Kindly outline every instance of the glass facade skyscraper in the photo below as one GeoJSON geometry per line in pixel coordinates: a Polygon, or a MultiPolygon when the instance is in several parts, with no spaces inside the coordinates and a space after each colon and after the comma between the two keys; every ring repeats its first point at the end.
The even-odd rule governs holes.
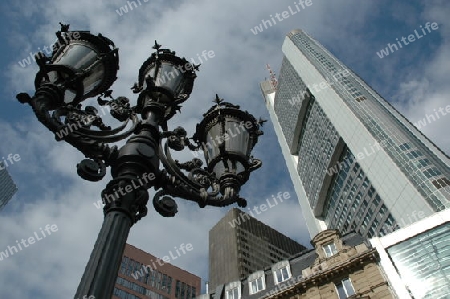
{"type": "Polygon", "coordinates": [[[2,210],[16,192],[17,188],[14,182],[11,177],[7,171],[6,167],[0,161],[0,210],[2,210]]]}
{"type": "Polygon", "coordinates": [[[450,207],[450,158],[428,139],[411,123],[366,83],[315,40],[302,30],[293,30],[287,36],[282,47],[284,55],[276,89],[269,81],[263,82],[261,86],[268,110],[276,131],[291,178],[294,184],[311,237],[325,229],[338,229],[343,233],[354,230],[367,237],[382,236],[400,227],[404,227],[420,219],[409,216],[419,214],[425,217],[450,207]]]}

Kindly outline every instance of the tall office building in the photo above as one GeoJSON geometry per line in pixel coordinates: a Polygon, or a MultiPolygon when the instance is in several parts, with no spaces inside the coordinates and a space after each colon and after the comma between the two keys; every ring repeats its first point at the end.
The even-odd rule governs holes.
{"type": "Polygon", "coordinates": [[[2,162],[0,162],[0,210],[4,209],[3,208],[9,201],[16,192],[17,188],[14,182],[7,171],[6,168],[2,162]]]}
{"type": "MultiPolygon", "coordinates": [[[[292,180],[294,184],[311,237],[326,229],[338,229],[344,234],[351,230],[355,230],[365,237],[381,236],[419,220],[410,216],[420,213],[425,217],[450,207],[450,158],[435,145],[365,82],[316,41],[302,30],[293,30],[287,36],[282,47],[284,55],[277,85],[267,81],[260,85],[292,180]]],[[[446,114],[440,108],[431,116],[437,119],[446,114]]]]}
{"type": "Polygon", "coordinates": [[[183,249],[179,248],[174,250],[162,259],[160,259],[131,245],[126,244],[112,299],[122,298],[123,299],[149,299],[194,299],[201,290],[201,279],[197,276],[164,261],[168,260],[172,261],[179,257],[182,253],[183,249]]]}
{"type": "Polygon", "coordinates": [[[209,231],[209,290],[212,291],[217,287],[228,282],[241,279],[258,270],[262,270],[266,267],[274,263],[287,258],[306,249],[305,247],[246,213],[234,207],[209,231]]]}

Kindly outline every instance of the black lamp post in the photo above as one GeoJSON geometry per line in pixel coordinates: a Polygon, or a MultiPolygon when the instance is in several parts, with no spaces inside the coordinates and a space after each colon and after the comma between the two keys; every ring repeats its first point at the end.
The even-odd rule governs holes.
{"type": "Polygon", "coordinates": [[[127,237],[131,226],[147,214],[148,189],[154,187],[157,191],[153,199],[154,208],[164,217],[173,217],[178,210],[173,196],[197,202],[200,207],[209,205],[222,207],[235,203],[244,208],[247,202],[239,196],[240,188],[248,179],[251,172],[261,166],[261,161],[252,157],[251,152],[261,133],[262,120],[257,121],[250,113],[239,110],[239,106],[224,102],[216,95],[216,103],[204,116],[192,138],[188,138],[186,131],[180,126],[169,132],[167,122],[190,96],[198,68],[168,49],[163,49],[155,42],[155,51],[140,69],[138,82],[133,87],[134,93],[139,93],[137,105],[132,108],[128,99],[124,97],[113,98],[109,89],[115,80],[118,68],[118,51],[112,41],[101,35],[94,36],[87,31],[69,31],[69,26],[61,24],[61,31],[57,31],[58,42],[50,58],[41,53],[35,56],[40,69],[35,80],[36,93],[32,98],[25,92],[17,95],[18,100],[31,106],[39,121],[55,134],[57,140],[64,140],[82,152],[87,157],[77,165],[77,172],[84,180],[100,181],[106,173],[106,167],[110,165],[113,178],[102,192],[104,207],[104,221],[97,240],[74,298],[93,296],[98,299],[111,298],[127,237]],[[110,107],[110,114],[123,124],[113,129],[105,125],[93,106],[82,107],[82,100],[98,95],[98,105],[110,107]],[[202,160],[196,159],[183,163],[172,158],[170,150],[182,151],[186,147],[193,150],[203,149],[207,166],[202,168],[202,160]],[[126,144],[120,148],[107,145],[128,138],[126,144]],[[159,169],[160,161],[164,167],[159,169]],[[167,139],[163,146],[162,139],[167,139]]]}

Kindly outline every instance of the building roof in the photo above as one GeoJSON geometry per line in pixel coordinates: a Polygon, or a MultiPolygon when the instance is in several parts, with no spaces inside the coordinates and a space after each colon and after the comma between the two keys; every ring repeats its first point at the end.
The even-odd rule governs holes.
{"type": "MultiPolygon", "coordinates": [[[[265,298],[280,292],[296,284],[301,281],[303,281],[316,274],[327,269],[322,263],[318,263],[320,258],[317,252],[318,248],[313,249],[308,249],[298,253],[287,260],[276,263],[252,274],[241,281],[231,282],[225,285],[218,285],[210,294],[206,294],[196,297],[199,299],[224,299],[226,287],[231,285],[233,287],[240,285],[241,291],[241,298],[252,299],[265,298]],[[254,294],[249,294],[249,279],[254,280],[254,274],[258,272],[264,272],[265,282],[265,288],[264,290],[254,294]],[[279,265],[283,265],[283,263],[290,265],[291,274],[289,279],[279,284],[275,284],[273,270],[279,265]],[[313,269],[314,273],[306,269],[313,269]]],[[[369,243],[360,235],[354,232],[349,233],[339,237],[339,232],[335,230],[327,230],[320,233],[316,236],[326,236],[338,235],[338,238],[341,240],[344,247],[355,247],[364,244],[366,248],[370,249],[371,247],[369,243]]]]}

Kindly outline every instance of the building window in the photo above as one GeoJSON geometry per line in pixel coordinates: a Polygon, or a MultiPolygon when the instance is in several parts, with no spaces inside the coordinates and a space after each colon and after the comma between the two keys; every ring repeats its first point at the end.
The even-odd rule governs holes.
{"type": "Polygon", "coordinates": [[[261,276],[249,282],[249,286],[250,294],[254,294],[260,291],[265,289],[265,285],[264,276],[261,276]]]}
{"type": "Polygon", "coordinates": [[[186,284],[183,282],[182,281],[181,287],[180,298],[183,299],[185,298],[185,292],[186,284]]]}
{"type": "MultiPolygon", "coordinates": [[[[133,282],[127,280],[120,277],[118,277],[116,283],[119,285],[123,286],[128,289],[132,290],[153,299],[169,299],[168,297],[161,295],[143,287],[133,282]]],[[[122,299],[139,299],[140,297],[131,294],[119,289],[115,289],[114,294],[118,297],[122,299]]]]}
{"type": "Polygon", "coordinates": [[[140,298],[132,294],[126,292],[120,289],[116,288],[114,288],[114,290],[113,294],[119,298],[124,299],[138,299],[140,298]]]}
{"type": "Polygon", "coordinates": [[[176,282],[175,295],[175,297],[178,299],[180,298],[180,293],[181,283],[178,279],[176,282]]]}
{"type": "Polygon", "coordinates": [[[190,299],[191,297],[191,286],[187,285],[186,286],[186,299],[190,299]]]}
{"type": "Polygon", "coordinates": [[[336,288],[338,293],[339,299],[344,299],[355,294],[355,292],[351,282],[349,278],[343,280],[338,283],[336,283],[336,288]]]}
{"type": "Polygon", "coordinates": [[[403,151],[406,151],[412,148],[406,143],[403,144],[398,147],[403,151]]]}
{"type": "Polygon", "coordinates": [[[408,153],[407,152],[407,156],[411,159],[415,159],[422,155],[423,154],[419,151],[417,150],[413,150],[415,151],[412,151],[408,153]]]}
{"type": "Polygon", "coordinates": [[[336,254],[339,251],[337,251],[335,243],[330,243],[323,246],[323,249],[325,253],[326,257],[330,257],[336,254]]]}
{"type": "Polygon", "coordinates": [[[226,294],[227,296],[227,298],[225,299],[239,299],[239,291],[238,287],[235,287],[235,288],[228,290],[226,294]]]}
{"type": "Polygon", "coordinates": [[[168,276],[167,285],[167,293],[169,294],[171,293],[172,281],[172,277],[168,276]]]}
{"type": "Polygon", "coordinates": [[[161,288],[161,284],[159,283],[161,283],[162,273],[158,272],[157,271],[156,284],[156,288],[159,290],[161,288]]]}
{"type": "Polygon", "coordinates": [[[167,286],[167,275],[165,274],[163,274],[162,279],[161,286],[161,290],[166,290],[167,286]]]}
{"type": "Polygon", "coordinates": [[[286,266],[274,271],[274,275],[276,280],[276,284],[280,283],[290,278],[290,273],[288,266],[286,266]]]}
{"type": "Polygon", "coordinates": [[[433,168],[430,168],[424,171],[423,172],[427,178],[429,178],[441,175],[442,173],[435,167],[431,167],[433,168]]]}
{"type": "Polygon", "coordinates": [[[440,179],[432,181],[433,185],[438,189],[443,188],[450,185],[450,180],[449,180],[446,178],[440,178],[440,179]]]}

